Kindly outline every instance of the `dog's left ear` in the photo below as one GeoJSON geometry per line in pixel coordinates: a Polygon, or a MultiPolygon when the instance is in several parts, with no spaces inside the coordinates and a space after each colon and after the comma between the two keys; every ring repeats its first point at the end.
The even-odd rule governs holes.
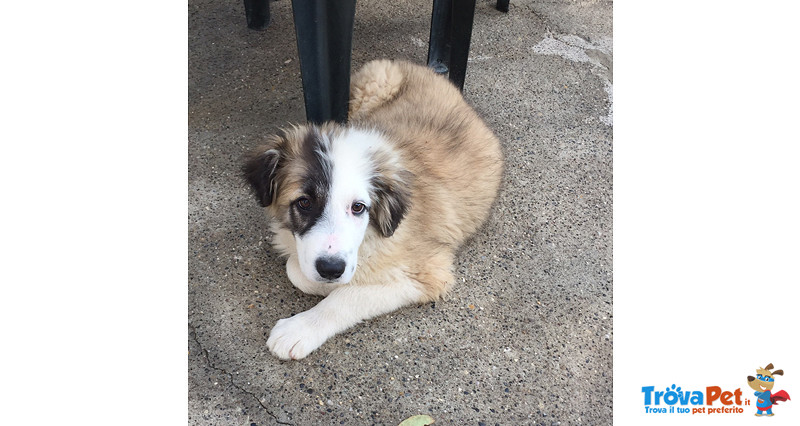
{"type": "Polygon", "coordinates": [[[370,209],[370,223],[378,229],[384,237],[392,236],[409,209],[411,198],[410,186],[413,179],[413,174],[405,170],[389,174],[381,174],[372,178],[372,197],[373,203],[370,209]]]}
{"type": "Polygon", "coordinates": [[[774,370],[776,371],[772,372],[772,375],[782,375],[780,376],[784,375],[784,373],[782,369],[778,369],[780,370],[774,370]]]}

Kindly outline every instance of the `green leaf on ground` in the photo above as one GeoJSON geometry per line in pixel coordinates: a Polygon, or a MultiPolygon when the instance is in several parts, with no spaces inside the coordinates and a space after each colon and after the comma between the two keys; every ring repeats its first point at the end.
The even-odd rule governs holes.
{"type": "Polygon", "coordinates": [[[431,417],[427,415],[415,415],[401,422],[399,426],[426,426],[435,423],[435,420],[431,417]]]}

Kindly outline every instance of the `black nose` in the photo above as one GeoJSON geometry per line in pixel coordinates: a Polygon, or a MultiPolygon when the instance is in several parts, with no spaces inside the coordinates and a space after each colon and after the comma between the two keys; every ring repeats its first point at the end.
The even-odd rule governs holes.
{"type": "Polygon", "coordinates": [[[346,265],[345,261],[341,259],[333,257],[317,258],[316,264],[316,268],[321,277],[330,280],[340,277],[344,272],[346,265]]]}

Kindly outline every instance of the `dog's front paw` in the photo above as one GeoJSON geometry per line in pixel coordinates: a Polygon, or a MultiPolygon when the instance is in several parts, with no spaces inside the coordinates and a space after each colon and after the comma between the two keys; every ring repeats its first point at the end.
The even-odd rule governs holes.
{"type": "Polygon", "coordinates": [[[314,350],[320,346],[330,337],[324,333],[317,321],[314,321],[314,314],[307,311],[296,315],[292,317],[279,320],[271,331],[267,343],[270,350],[277,357],[285,360],[292,359],[296,360],[304,358],[314,350]]]}

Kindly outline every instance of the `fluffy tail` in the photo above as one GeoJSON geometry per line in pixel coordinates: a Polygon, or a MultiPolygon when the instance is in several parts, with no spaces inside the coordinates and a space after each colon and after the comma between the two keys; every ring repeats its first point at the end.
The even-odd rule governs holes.
{"type": "Polygon", "coordinates": [[[399,65],[389,60],[375,60],[364,65],[351,79],[349,114],[351,120],[366,116],[370,111],[391,100],[396,96],[402,86],[404,79],[404,75],[399,65]]]}

